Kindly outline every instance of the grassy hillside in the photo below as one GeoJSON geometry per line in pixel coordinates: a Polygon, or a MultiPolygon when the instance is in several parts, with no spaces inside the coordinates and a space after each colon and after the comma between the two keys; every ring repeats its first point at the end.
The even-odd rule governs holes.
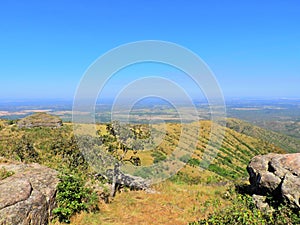
{"type": "Polygon", "coordinates": [[[288,152],[292,152],[291,153],[300,151],[300,139],[295,138],[279,133],[261,128],[262,127],[255,126],[251,124],[244,121],[233,118],[229,118],[231,119],[227,119],[227,127],[238,132],[254,138],[259,138],[264,141],[268,142],[280,147],[288,152]]]}
{"type": "Polygon", "coordinates": [[[84,212],[73,217],[70,224],[83,225],[89,224],[94,225],[102,224],[107,225],[114,225],[151,224],[173,224],[177,225],[186,224],[190,221],[193,221],[205,218],[217,208],[221,209],[226,207],[231,204],[229,200],[225,198],[228,186],[221,185],[217,186],[210,186],[198,184],[196,185],[191,185],[183,183],[176,183],[169,181],[167,181],[154,186],[154,187],[158,192],[154,194],[146,193],[142,191],[126,192],[119,193],[110,204],[100,204],[100,213],[94,214],[84,212]]]}
{"type": "Polygon", "coordinates": [[[63,166],[67,167],[79,165],[83,160],[72,133],[72,126],[66,124],[60,128],[36,127],[30,129],[26,128],[19,128],[15,121],[10,121],[0,120],[0,156],[10,159],[25,162],[25,163],[36,162],[55,169],[58,169],[63,166]]]}
{"type": "MultiPolygon", "coordinates": [[[[190,158],[184,154],[179,156],[179,161],[186,164],[176,175],[161,183],[152,186],[157,192],[153,195],[142,191],[133,191],[123,188],[121,193],[118,193],[110,204],[99,203],[100,212],[96,213],[89,213],[85,212],[78,214],[72,218],[72,224],[141,224],[145,221],[150,221],[154,224],[183,224],[205,218],[217,209],[222,209],[232,204],[229,196],[232,194],[228,190],[233,183],[247,177],[246,166],[253,156],[270,152],[284,153],[283,148],[277,146],[276,142],[268,143],[267,134],[274,138],[283,137],[278,134],[258,128],[237,120],[229,120],[229,125],[225,128],[225,135],[220,150],[216,149],[216,143],[210,141],[212,123],[208,121],[201,121],[190,125],[187,134],[181,137],[183,127],[179,124],[173,123],[152,125],[153,132],[158,133],[165,129],[165,134],[159,145],[150,150],[151,144],[146,146],[146,150],[129,148],[125,158],[129,160],[131,156],[139,157],[143,166],[151,165],[170,157],[179,140],[183,143],[181,147],[189,153],[190,141],[199,140],[190,158]],[[203,155],[208,149],[208,154],[218,153],[206,170],[201,169],[201,160],[203,155]],[[200,126],[200,132],[199,137],[193,132],[195,126],[200,126]],[[246,133],[250,130],[254,132],[246,133]]],[[[37,162],[61,171],[65,168],[78,169],[89,178],[93,171],[88,166],[75,141],[71,124],[65,124],[58,128],[37,127],[29,129],[25,128],[20,129],[13,121],[0,120],[0,156],[25,162],[37,162]]],[[[94,141],[93,146],[100,145],[108,150],[111,149],[120,148],[121,144],[107,129],[107,124],[97,124],[97,139],[102,141],[94,141]]],[[[147,125],[133,125],[129,127],[136,135],[147,136],[148,129],[147,125]]],[[[88,183],[95,183],[92,179],[88,183]]]]}

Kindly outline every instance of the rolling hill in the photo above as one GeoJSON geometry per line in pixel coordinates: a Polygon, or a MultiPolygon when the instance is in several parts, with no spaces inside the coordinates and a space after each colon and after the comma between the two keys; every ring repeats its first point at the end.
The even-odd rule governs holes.
{"type": "Polygon", "coordinates": [[[287,135],[268,130],[251,124],[245,121],[233,118],[229,118],[231,119],[227,119],[227,127],[239,133],[241,133],[251,137],[258,138],[266,142],[271,143],[279,147],[280,147],[286,151],[292,153],[299,152],[300,148],[300,140],[287,135]]]}
{"type": "MultiPolygon", "coordinates": [[[[158,163],[172,157],[174,149],[180,141],[183,154],[178,155],[178,161],[186,165],[170,178],[152,186],[158,192],[154,194],[148,194],[142,191],[132,192],[125,188],[110,204],[99,203],[100,213],[92,214],[84,212],[73,217],[71,224],[135,224],[144,221],[151,221],[158,224],[185,224],[189,221],[195,221],[206,217],[217,207],[221,209],[231,204],[231,200],[223,196],[228,195],[228,187],[234,183],[248,177],[246,167],[252,157],[256,155],[272,152],[282,153],[296,151],[298,143],[295,139],[260,128],[236,119],[228,119],[227,127],[218,127],[226,132],[224,138],[210,132],[213,125],[210,121],[199,121],[199,123],[189,124],[188,128],[176,123],[156,124],[152,125],[152,132],[163,135],[157,146],[150,146],[145,150],[129,148],[124,160],[129,160],[131,156],[140,157],[142,167],[158,163]],[[205,166],[202,159],[204,155],[212,156],[210,164],[205,166]],[[199,134],[194,132],[196,126],[201,128],[199,134]],[[182,129],[191,129],[186,132],[182,133],[182,129]],[[218,144],[222,139],[222,143],[217,150],[218,144]],[[196,139],[197,143],[190,145],[196,139]]],[[[58,128],[45,127],[19,128],[16,122],[0,120],[0,157],[26,162],[36,162],[60,171],[64,168],[76,169],[88,177],[94,173],[85,161],[82,153],[78,147],[73,133],[72,124],[66,123],[58,128]]],[[[105,149],[119,148],[121,142],[107,128],[109,124],[97,124],[97,136],[92,146],[101,146],[105,149]]],[[[147,137],[147,124],[138,125],[128,125],[135,134],[147,137]]],[[[141,169],[135,175],[148,177],[146,172],[141,169]]]]}

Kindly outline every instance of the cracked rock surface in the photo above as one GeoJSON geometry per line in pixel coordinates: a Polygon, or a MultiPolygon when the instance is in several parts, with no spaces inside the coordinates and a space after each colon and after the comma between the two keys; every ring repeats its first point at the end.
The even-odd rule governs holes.
{"type": "Polygon", "coordinates": [[[0,225],[8,224],[19,225],[39,225],[48,224],[52,209],[54,208],[55,204],[56,187],[59,181],[56,171],[37,164],[5,163],[0,163],[0,168],[4,168],[5,170],[14,172],[13,175],[0,181],[0,225]]]}
{"type": "Polygon", "coordinates": [[[270,194],[276,199],[282,201],[286,201],[293,207],[300,209],[299,198],[300,200],[300,153],[290,154],[275,154],[271,153],[269,154],[256,156],[252,159],[247,168],[248,172],[250,176],[250,183],[252,191],[256,194],[264,196],[270,194]]]}

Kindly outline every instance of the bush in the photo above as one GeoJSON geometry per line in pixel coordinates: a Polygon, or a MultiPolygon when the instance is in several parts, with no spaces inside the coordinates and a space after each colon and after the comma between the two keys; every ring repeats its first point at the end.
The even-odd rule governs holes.
{"type": "Polygon", "coordinates": [[[9,125],[11,125],[16,124],[17,120],[8,120],[7,123],[9,125]]]}
{"type": "Polygon", "coordinates": [[[60,182],[57,187],[57,194],[56,199],[58,203],[58,207],[53,210],[53,214],[59,219],[60,222],[70,223],[70,217],[76,213],[83,211],[93,211],[98,210],[97,204],[98,200],[96,193],[92,192],[89,188],[84,187],[84,183],[83,179],[78,176],[80,175],[70,174],[60,175],[60,182]]]}
{"type": "Polygon", "coordinates": [[[272,211],[267,212],[263,212],[258,209],[253,202],[251,196],[247,195],[243,195],[239,194],[233,201],[233,205],[223,210],[216,212],[212,214],[206,219],[195,222],[189,223],[189,225],[213,225],[217,224],[221,225],[226,224],[247,225],[245,224],[254,225],[287,225],[298,224],[300,223],[299,212],[293,212],[287,205],[282,205],[272,211]]]}
{"type": "Polygon", "coordinates": [[[187,154],[182,156],[179,159],[181,162],[189,164],[191,166],[195,167],[199,167],[201,165],[201,161],[200,160],[195,158],[191,158],[191,156],[187,154]]]}
{"type": "Polygon", "coordinates": [[[157,163],[161,161],[163,161],[167,158],[165,154],[159,151],[154,151],[151,155],[154,159],[153,163],[157,163]]]}
{"type": "Polygon", "coordinates": [[[188,162],[190,159],[191,158],[190,155],[187,154],[182,156],[179,158],[180,161],[184,163],[188,163],[188,162]]]}
{"type": "Polygon", "coordinates": [[[179,172],[168,179],[171,181],[171,182],[179,184],[184,184],[195,185],[201,183],[201,177],[191,177],[186,174],[179,171],[179,172]]]}
{"type": "Polygon", "coordinates": [[[194,167],[199,167],[201,163],[201,161],[195,158],[191,158],[188,162],[188,164],[194,167]]]}
{"type": "Polygon", "coordinates": [[[223,177],[230,179],[235,179],[239,176],[238,175],[237,173],[233,171],[229,171],[223,168],[222,168],[215,164],[211,164],[208,166],[208,170],[213,172],[223,177]]]}

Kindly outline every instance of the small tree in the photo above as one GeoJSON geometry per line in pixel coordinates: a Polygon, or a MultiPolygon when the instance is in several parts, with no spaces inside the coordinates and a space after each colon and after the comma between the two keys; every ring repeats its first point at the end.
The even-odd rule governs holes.
{"type": "Polygon", "coordinates": [[[117,160],[117,161],[114,165],[112,183],[111,194],[112,198],[114,196],[118,187],[117,181],[117,177],[120,171],[121,164],[125,162],[129,162],[136,166],[140,166],[141,162],[140,158],[136,156],[132,156],[128,159],[126,159],[126,155],[129,151],[133,151],[134,154],[136,154],[138,150],[143,150],[144,148],[145,141],[141,140],[141,137],[149,137],[149,132],[145,128],[143,131],[136,126],[124,125],[117,121],[115,121],[106,125],[106,129],[109,135],[109,136],[100,134],[100,137],[103,138],[103,144],[107,143],[107,151],[113,155],[117,160]],[[113,139],[116,141],[115,145],[105,141],[107,139],[113,139]]]}

